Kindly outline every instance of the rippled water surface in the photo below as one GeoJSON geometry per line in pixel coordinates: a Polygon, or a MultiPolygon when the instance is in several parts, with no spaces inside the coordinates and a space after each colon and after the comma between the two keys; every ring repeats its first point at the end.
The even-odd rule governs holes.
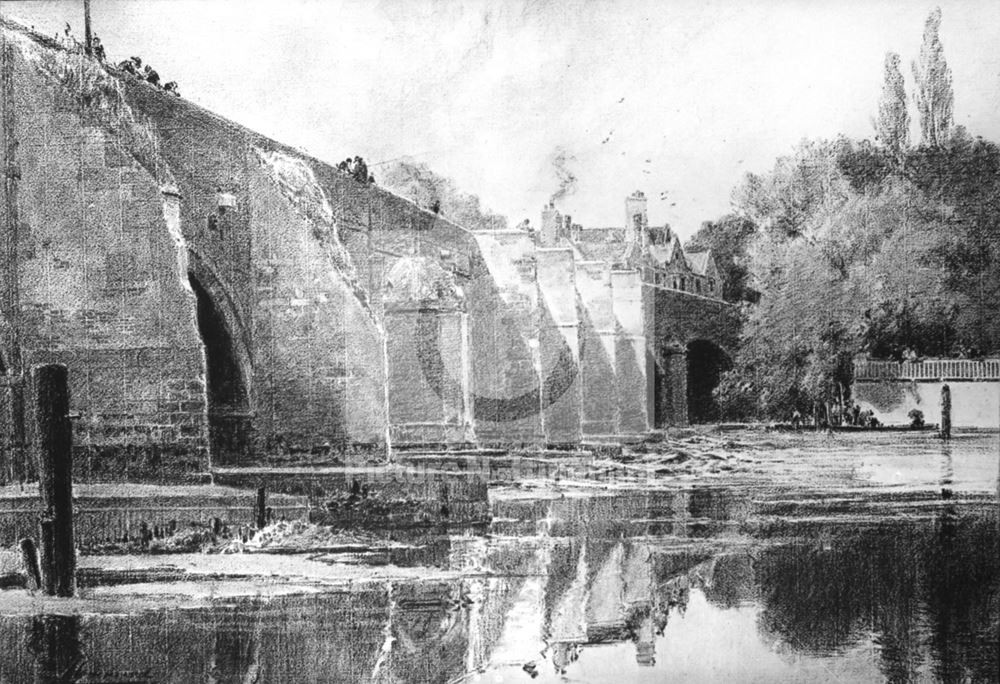
{"type": "Polygon", "coordinates": [[[332,567],[390,569],[386,579],[370,581],[355,571],[351,581],[278,596],[264,585],[202,601],[107,612],[95,597],[58,616],[6,611],[0,597],[0,681],[171,682],[453,682],[457,681],[738,682],[997,681],[1000,670],[1000,538],[997,515],[998,437],[985,435],[960,438],[947,447],[923,438],[806,437],[754,455],[755,465],[742,474],[684,482],[665,480],[642,487],[584,483],[499,489],[492,504],[494,520],[487,530],[432,530],[408,537],[417,548],[324,556],[332,567]]]}

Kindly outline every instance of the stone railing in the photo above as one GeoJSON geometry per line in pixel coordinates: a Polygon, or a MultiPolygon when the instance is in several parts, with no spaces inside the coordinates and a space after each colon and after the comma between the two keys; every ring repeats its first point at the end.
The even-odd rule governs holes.
{"type": "Polygon", "coordinates": [[[897,380],[906,381],[938,381],[942,380],[955,381],[1000,381],[1000,358],[992,358],[975,360],[963,359],[929,359],[902,362],[861,359],[854,359],[853,372],[855,381],[897,380]]]}

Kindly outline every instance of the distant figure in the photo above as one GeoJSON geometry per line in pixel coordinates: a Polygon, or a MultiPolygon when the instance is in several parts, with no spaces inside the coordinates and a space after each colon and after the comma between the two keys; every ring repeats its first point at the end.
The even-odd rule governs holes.
{"type": "Polygon", "coordinates": [[[949,385],[943,384],[941,391],[940,403],[941,409],[941,414],[940,435],[942,439],[950,440],[951,432],[951,395],[949,385]]]}
{"type": "Polygon", "coordinates": [[[138,72],[132,59],[128,59],[121,62],[117,65],[118,69],[135,76],[138,76],[138,72]]]}
{"type": "Polygon", "coordinates": [[[71,27],[69,23],[66,23],[63,35],[61,36],[59,41],[64,48],[72,50],[77,48],[76,41],[71,34],[71,27]]]}
{"type": "Polygon", "coordinates": [[[155,86],[159,87],[160,83],[160,76],[150,65],[146,65],[144,71],[144,76],[146,81],[155,86]]]}
{"type": "Polygon", "coordinates": [[[105,50],[100,40],[100,38],[95,35],[92,38],[92,48],[93,56],[103,63],[105,60],[105,50]]]}
{"type": "Polygon", "coordinates": [[[432,203],[430,208],[433,213],[439,214],[441,209],[440,200],[436,198],[432,203]]]}
{"type": "Polygon", "coordinates": [[[340,162],[337,166],[338,171],[345,173],[349,173],[350,161],[349,159],[344,159],[346,160],[340,162]]]}
{"type": "Polygon", "coordinates": [[[797,408],[793,410],[791,420],[791,424],[794,429],[797,430],[801,429],[803,419],[802,415],[797,408]]]}
{"type": "Polygon", "coordinates": [[[368,167],[361,156],[357,156],[354,158],[353,173],[353,177],[358,181],[362,183],[367,183],[368,179],[368,167]]]}
{"type": "Polygon", "coordinates": [[[851,424],[856,426],[859,425],[860,416],[861,410],[860,406],[855,402],[851,410],[851,424]]]}
{"type": "Polygon", "coordinates": [[[164,91],[168,92],[178,97],[180,97],[177,81],[170,81],[164,85],[164,91]]]}

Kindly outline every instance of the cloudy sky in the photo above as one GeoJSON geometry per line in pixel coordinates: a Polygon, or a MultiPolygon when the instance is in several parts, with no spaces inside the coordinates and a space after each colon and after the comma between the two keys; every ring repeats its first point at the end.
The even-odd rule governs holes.
{"type": "MultiPolygon", "coordinates": [[[[925,17],[935,3],[916,0],[674,0],[482,0],[307,1],[303,0],[93,0],[93,24],[113,60],[139,54],[167,80],[178,80],[184,97],[261,132],[332,162],[359,153],[375,165],[409,155],[450,177],[515,223],[528,216],[537,224],[540,209],[559,185],[553,161],[560,153],[579,182],[559,206],[585,226],[621,225],[624,195],[641,188],[650,198],[650,221],[669,222],[684,236],[728,210],[730,191],[745,171],[763,171],[805,137],[871,137],[886,50],[902,54],[908,88],[913,88],[909,63],[918,55],[925,17]]],[[[944,2],[941,38],[954,76],[956,121],[976,134],[1000,141],[1000,1],[944,2]]],[[[78,36],[83,36],[82,1],[0,2],[2,11],[53,35],[68,21],[78,36]]]]}

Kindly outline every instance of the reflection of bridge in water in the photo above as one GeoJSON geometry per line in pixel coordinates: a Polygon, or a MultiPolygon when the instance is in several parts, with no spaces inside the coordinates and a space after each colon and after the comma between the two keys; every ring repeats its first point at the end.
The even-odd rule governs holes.
{"type": "MultiPolygon", "coordinates": [[[[431,567],[425,579],[366,582],[309,595],[215,598],[200,607],[138,610],[128,614],[54,616],[0,615],[0,681],[54,681],[52,673],[77,673],[76,681],[456,682],[487,672],[582,674],[589,650],[613,644],[623,682],[639,666],[673,667],[672,640],[697,627],[696,610],[752,609],[751,631],[764,649],[777,641],[805,657],[825,657],[870,642],[875,676],[912,680],[916,661],[937,679],[996,672],[996,597],[1000,591],[996,520],[949,498],[928,517],[844,523],[800,516],[808,534],[789,526],[789,515],[778,532],[754,520],[786,502],[751,501],[730,491],[709,489],[593,498],[497,502],[494,536],[434,536],[423,552],[385,559],[393,564],[431,567]]],[[[183,585],[158,589],[166,593],[190,591],[183,585]]]]}

